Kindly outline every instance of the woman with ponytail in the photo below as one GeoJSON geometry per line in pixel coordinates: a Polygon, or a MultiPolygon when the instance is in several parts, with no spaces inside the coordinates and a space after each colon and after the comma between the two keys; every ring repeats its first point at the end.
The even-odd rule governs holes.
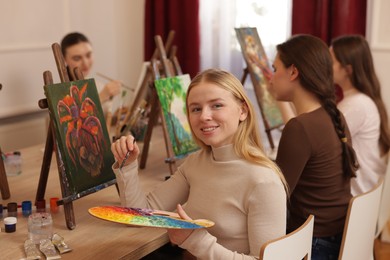
{"type": "Polygon", "coordinates": [[[351,184],[351,189],[352,195],[358,195],[368,191],[374,187],[378,181],[385,173],[387,165],[387,157],[390,145],[390,137],[388,117],[384,103],[381,97],[380,84],[375,72],[373,61],[370,49],[368,44],[364,37],[359,35],[344,35],[333,40],[330,50],[333,61],[333,68],[334,82],[340,86],[343,92],[343,99],[338,103],[338,107],[345,117],[350,130],[353,141],[353,145],[360,165],[356,178],[352,179],[351,184]]]}
{"type": "Polygon", "coordinates": [[[323,41],[316,37],[308,35],[298,35],[277,46],[277,54],[273,64],[274,72],[270,85],[277,100],[292,102],[296,108],[297,116],[289,120],[285,126],[280,140],[276,162],[283,172],[290,189],[290,196],[288,224],[288,231],[292,231],[300,226],[311,213],[315,215],[312,255],[312,259],[337,259],[339,252],[344,225],[349,202],[351,198],[350,185],[351,177],[355,176],[358,165],[351,143],[350,134],[344,118],[336,106],[333,82],[332,60],[327,46],[323,41]]]}

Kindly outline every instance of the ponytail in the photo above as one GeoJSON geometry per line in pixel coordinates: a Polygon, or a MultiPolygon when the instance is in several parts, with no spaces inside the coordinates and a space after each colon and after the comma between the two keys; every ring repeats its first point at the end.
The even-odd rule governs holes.
{"type": "Polygon", "coordinates": [[[333,99],[327,99],[323,100],[323,106],[324,108],[330,116],[334,125],[337,134],[341,143],[342,149],[342,155],[343,171],[346,177],[356,177],[356,172],[359,166],[355,152],[352,146],[345,133],[345,126],[342,120],[340,111],[337,108],[335,103],[333,99]]]}

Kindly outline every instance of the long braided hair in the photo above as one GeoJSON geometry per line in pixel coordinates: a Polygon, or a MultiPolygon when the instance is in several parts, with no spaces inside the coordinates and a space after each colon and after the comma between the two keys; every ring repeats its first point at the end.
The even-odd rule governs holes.
{"type": "Polygon", "coordinates": [[[356,157],[355,153],[351,145],[346,136],[344,122],[342,119],[341,112],[337,109],[335,99],[335,94],[333,82],[332,60],[327,45],[320,39],[314,36],[301,34],[292,37],[284,43],[277,45],[278,54],[285,67],[294,65],[299,72],[299,82],[306,90],[316,95],[323,107],[329,115],[333,123],[336,132],[342,145],[343,169],[345,176],[350,177],[356,177],[355,173],[359,166],[356,157]]]}
{"type": "Polygon", "coordinates": [[[337,38],[332,41],[332,47],[337,60],[338,60],[343,67],[351,66],[353,72],[349,74],[349,79],[354,87],[371,98],[374,102],[378,110],[380,117],[380,136],[379,141],[383,154],[389,153],[390,145],[390,134],[388,117],[385,106],[381,96],[380,84],[375,72],[374,64],[369,45],[365,38],[360,35],[345,35],[337,38]]]}

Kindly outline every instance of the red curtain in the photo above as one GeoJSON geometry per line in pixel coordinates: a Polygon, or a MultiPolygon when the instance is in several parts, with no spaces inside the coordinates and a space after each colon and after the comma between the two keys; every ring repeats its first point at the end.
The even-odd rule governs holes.
{"type": "MultiPolygon", "coordinates": [[[[365,35],[366,25],[366,16],[367,0],[293,0],[292,17],[292,35],[301,33],[310,34],[319,37],[329,45],[333,38],[346,34],[356,34],[365,35]]],[[[343,98],[343,93],[341,89],[338,85],[335,85],[336,97],[337,102],[343,98]]]]}
{"type": "Polygon", "coordinates": [[[160,35],[165,43],[165,41],[170,30],[175,30],[175,35],[173,44],[177,46],[177,57],[184,73],[189,73],[192,79],[199,71],[200,65],[200,38],[198,17],[199,9],[199,4],[198,0],[185,1],[181,0],[145,0],[145,33],[144,37],[145,45],[144,59],[149,61],[156,47],[154,40],[155,35],[160,35]]]}
{"type": "Polygon", "coordinates": [[[367,0],[293,0],[292,21],[292,34],[305,33],[314,35],[322,39],[329,44],[332,39],[343,34],[358,34],[365,35],[366,23],[366,16],[367,0]]]}

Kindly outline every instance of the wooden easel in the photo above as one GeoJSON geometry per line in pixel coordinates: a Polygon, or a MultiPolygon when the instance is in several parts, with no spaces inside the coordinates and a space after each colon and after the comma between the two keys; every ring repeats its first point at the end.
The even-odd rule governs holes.
{"type": "MultiPolygon", "coordinates": [[[[271,149],[274,149],[275,147],[271,131],[275,129],[279,129],[279,128],[284,125],[282,124],[272,127],[271,128],[267,120],[262,107],[261,107],[262,102],[260,98],[260,96],[264,93],[260,93],[260,89],[255,86],[256,82],[255,83],[252,79],[252,84],[254,85],[253,89],[254,88],[256,96],[260,110],[261,116],[262,117],[264,126],[268,141],[269,141],[271,149]]],[[[251,73],[248,68],[244,68],[243,73],[241,80],[242,85],[244,85],[245,82],[247,77],[251,73]]]]}
{"type": "MultiPolygon", "coordinates": [[[[7,178],[5,168],[3,159],[2,154],[1,147],[0,150],[0,189],[1,195],[3,200],[10,198],[10,192],[7,178]]],[[[2,88],[2,84],[0,84],[0,91],[2,88]]]]}
{"type": "MultiPolygon", "coordinates": [[[[143,169],[145,168],[147,159],[148,152],[153,129],[157,123],[159,116],[162,123],[164,139],[166,145],[166,149],[167,157],[165,161],[169,164],[170,173],[172,174],[177,170],[176,162],[173,150],[172,145],[166,125],[165,118],[162,111],[159,100],[156,88],[155,88],[154,84],[151,84],[151,108],[150,117],[148,123],[147,129],[144,140],[144,144],[141,155],[140,164],[140,168],[143,169]]],[[[161,38],[158,34],[155,38],[155,41],[160,58],[160,62],[162,65],[162,69],[159,65],[157,60],[153,58],[151,62],[151,68],[154,80],[161,79],[160,69],[162,71],[165,77],[170,77],[174,75],[174,71],[173,66],[167,58],[165,49],[161,38]]]]}
{"type": "Polygon", "coordinates": [[[6,199],[10,198],[10,192],[7,178],[5,169],[4,162],[2,156],[2,152],[0,147],[0,188],[2,199],[6,200],[6,199]]]}
{"type": "MultiPolygon", "coordinates": [[[[50,119],[46,141],[40,176],[38,186],[36,197],[36,202],[44,199],[53,151],[55,151],[57,162],[58,169],[60,177],[60,184],[63,198],[69,196],[68,189],[64,185],[62,181],[65,177],[65,170],[63,161],[58,149],[57,148],[57,143],[55,143],[56,138],[54,128],[54,122],[50,119]]],[[[61,82],[69,82],[70,80],[68,72],[60,50],[60,46],[55,43],[52,47],[55,59],[61,82]]],[[[64,203],[64,210],[67,227],[71,230],[76,227],[73,206],[72,202],[69,203],[64,203]]],[[[53,84],[53,80],[52,75],[50,71],[46,71],[43,73],[44,83],[46,85],[53,84]]],[[[48,107],[47,99],[41,99],[38,104],[41,109],[47,109],[48,107]]]]}
{"type": "Polygon", "coordinates": [[[175,75],[183,75],[183,73],[179,62],[176,56],[177,47],[175,44],[174,47],[173,45],[169,54],[169,59],[170,61],[173,66],[174,72],[175,70],[175,75]]]}
{"type": "MultiPolygon", "coordinates": [[[[131,126],[129,123],[142,105],[143,100],[151,84],[153,84],[152,79],[153,81],[153,70],[150,64],[145,74],[141,85],[130,108],[124,118],[123,123],[118,125],[115,136],[118,138],[123,135],[129,132],[131,126]]],[[[174,39],[175,31],[171,30],[168,35],[165,46],[165,51],[168,52],[171,48],[174,39]]],[[[151,60],[158,58],[159,52],[157,48],[156,48],[152,56],[151,60]]]]}
{"type": "MultiPolygon", "coordinates": [[[[98,190],[109,186],[116,183],[116,180],[110,181],[99,186],[99,189],[92,189],[81,192],[77,194],[72,193],[67,185],[65,165],[62,158],[61,152],[58,148],[58,143],[54,129],[54,123],[51,118],[50,121],[42,164],[36,197],[36,202],[44,199],[53,151],[55,152],[59,174],[61,190],[63,198],[57,202],[57,205],[63,205],[64,207],[65,218],[67,227],[71,230],[76,227],[72,201],[97,191],[98,190]]],[[[61,82],[68,82],[71,80],[79,80],[83,79],[83,75],[77,68],[73,71],[68,71],[62,55],[60,45],[57,43],[53,43],[52,48],[55,59],[61,82]]],[[[50,71],[46,71],[43,73],[45,85],[53,85],[53,80],[52,75],[50,71]]],[[[48,103],[47,99],[43,99],[38,102],[40,109],[48,109],[48,103]]]]}

